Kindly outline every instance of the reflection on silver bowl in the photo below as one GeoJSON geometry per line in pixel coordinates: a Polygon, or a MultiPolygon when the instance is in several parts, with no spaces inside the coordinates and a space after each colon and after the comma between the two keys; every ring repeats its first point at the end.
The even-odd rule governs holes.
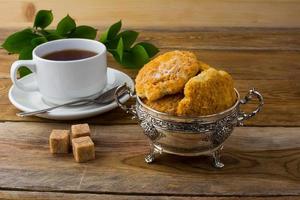
{"type": "Polygon", "coordinates": [[[138,119],[140,125],[143,129],[145,134],[150,140],[150,153],[145,157],[145,161],[149,163],[153,162],[157,154],[166,153],[184,156],[212,155],[213,159],[213,166],[221,169],[224,165],[220,160],[220,152],[223,147],[224,142],[232,132],[235,126],[243,125],[243,121],[252,117],[260,111],[264,103],[262,95],[254,89],[251,89],[247,95],[242,99],[240,99],[240,95],[236,89],[237,100],[235,104],[230,108],[222,112],[216,114],[196,117],[185,117],[175,116],[153,110],[143,103],[140,98],[133,94],[129,87],[122,85],[116,90],[115,99],[120,107],[128,113],[132,114],[136,118],[138,119]],[[240,111],[240,105],[245,104],[252,99],[252,97],[258,98],[259,104],[253,112],[249,114],[240,111]],[[136,104],[129,108],[122,104],[117,97],[119,96],[118,94],[125,91],[132,97],[136,99],[136,104]]]}

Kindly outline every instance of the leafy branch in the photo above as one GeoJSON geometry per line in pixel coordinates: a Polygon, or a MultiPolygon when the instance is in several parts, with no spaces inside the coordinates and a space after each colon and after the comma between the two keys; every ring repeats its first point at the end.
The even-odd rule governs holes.
{"type": "MultiPolygon", "coordinates": [[[[17,32],[7,37],[2,46],[5,49],[10,53],[19,55],[19,59],[26,60],[32,59],[32,52],[35,47],[43,43],[54,40],[66,38],[75,38],[96,39],[97,29],[86,25],[77,26],[74,19],[68,15],[59,21],[55,29],[45,29],[53,22],[53,14],[51,10],[41,10],[36,14],[33,26],[17,32]]],[[[139,33],[132,30],[125,30],[121,32],[122,22],[120,21],[111,26],[100,36],[99,41],[103,43],[107,48],[108,52],[110,52],[118,63],[125,67],[132,68],[139,68],[148,62],[150,58],[157,54],[159,50],[153,44],[145,42],[135,43],[139,33]]],[[[25,76],[31,72],[27,67],[20,67],[19,72],[21,77],[25,76]]]]}
{"type": "Polygon", "coordinates": [[[159,50],[153,45],[149,43],[144,42],[136,43],[135,42],[139,34],[138,32],[131,30],[126,30],[120,33],[122,22],[120,21],[111,26],[109,29],[100,36],[100,42],[104,43],[108,50],[113,56],[117,62],[124,66],[131,68],[137,68],[142,66],[149,61],[150,58],[157,54],[159,50]]]}

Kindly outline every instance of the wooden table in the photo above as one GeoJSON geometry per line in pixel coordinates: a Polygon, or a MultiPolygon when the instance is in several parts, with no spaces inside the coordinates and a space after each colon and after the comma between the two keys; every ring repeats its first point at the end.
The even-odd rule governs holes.
{"type": "MultiPolygon", "coordinates": [[[[16,57],[7,55],[2,49],[0,53],[0,199],[157,199],[201,199],[214,200],[245,199],[300,199],[300,52],[300,29],[246,28],[204,28],[191,31],[141,29],[141,40],[151,41],[161,48],[161,52],[176,49],[192,50],[205,62],[230,72],[234,78],[236,87],[243,96],[252,87],[257,88],[265,98],[265,105],[261,113],[246,123],[246,127],[237,127],[226,143],[222,159],[225,164],[224,169],[215,169],[211,167],[208,157],[193,157],[189,158],[167,155],[160,156],[155,163],[149,165],[144,162],[144,156],[148,150],[148,143],[139,126],[126,114],[119,109],[96,117],[71,122],[47,120],[34,117],[19,118],[15,114],[18,110],[11,105],[7,97],[11,82],[9,78],[9,67],[16,57]],[[96,147],[96,160],[88,163],[80,164],[74,162],[72,155],[54,156],[49,153],[48,140],[50,131],[55,128],[70,128],[70,124],[88,122],[91,126],[96,147]]],[[[137,71],[122,68],[109,57],[109,65],[125,72],[134,78],[137,71]]],[[[0,29],[0,41],[16,29],[0,29]]],[[[244,109],[253,108],[255,102],[244,109]]]]}

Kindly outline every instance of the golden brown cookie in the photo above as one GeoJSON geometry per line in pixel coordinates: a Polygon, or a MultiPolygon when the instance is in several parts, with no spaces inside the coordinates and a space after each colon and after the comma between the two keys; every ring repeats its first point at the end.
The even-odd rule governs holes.
{"type": "Polygon", "coordinates": [[[200,70],[203,71],[208,69],[212,67],[202,61],[199,60],[198,62],[200,67],[200,70]]]}
{"type": "Polygon", "coordinates": [[[182,91],[185,85],[190,78],[195,76],[200,70],[200,66],[196,57],[192,52],[184,51],[177,51],[168,52],[157,57],[145,65],[139,72],[136,78],[136,91],[138,96],[142,98],[146,98],[151,101],[159,99],[167,95],[175,94],[182,91]]]}
{"type": "Polygon", "coordinates": [[[233,80],[231,76],[227,72],[223,71],[219,71],[213,68],[208,69],[203,71],[198,75],[190,79],[185,86],[184,91],[185,97],[179,102],[177,110],[177,115],[194,116],[200,116],[213,114],[218,113],[227,109],[231,107],[235,103],[236,99],[236,95],[234,89],[233,80]]]}
{"type": "Polygon", "coordinates": [[[168,95],[160,99],[154,101],[150,101],[146,99],[143,100],[144,104],[145,104],[149,107],[157,111],[173,115],[176,115],[177,108],[178,104],[183,98],[184,97],[182,93],[178,93],[180,94],[168,95]]]}

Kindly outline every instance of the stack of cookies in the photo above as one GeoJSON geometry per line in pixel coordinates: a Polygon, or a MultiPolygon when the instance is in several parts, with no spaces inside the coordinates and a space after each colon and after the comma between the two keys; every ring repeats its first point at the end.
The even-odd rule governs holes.
{"type": "Polygon", "coordinates": [[[231,107],[236,101],[236,95],[232,78],[227,72],[220,70],[214,68],[197,59],[196,55],[191,52],[185,51],[171,51],[157,57],[145,65],[139,72],[136,78],[136,90],[137,94],[143,101],[146,105],[158,111],[178,116],[200,116],[209,115],[221,112],[231,107]]]}

